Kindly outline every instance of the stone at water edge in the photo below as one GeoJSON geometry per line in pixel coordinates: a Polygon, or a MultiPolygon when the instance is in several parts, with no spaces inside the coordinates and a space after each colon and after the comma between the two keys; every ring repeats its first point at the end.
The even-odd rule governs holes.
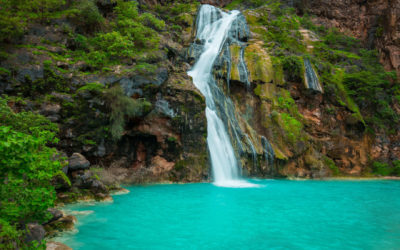
{"type": "Polygon", "coordinates": [[[90,163],[82,154],[78,153],[73,153],[71,157],[68,159],[69,163],[69,167],[68,165],[69,170],[87,169],[90,165],[90,163]]]}
{"type": "Polygon", "coordinates": [[[63,217],[64,216],[63,212],[57,209],[53,208],[50,208],[46,210],[52,215],[52,218],[46,223],[49,223],[57,220],[63,217]]]}
{"type": "Polygon", "coordinates": [[[47,242],[46,246],[46,250],[71,250],[73,249],[64,244],[59,242],[47,242]]]}
{"type": "Polygon", "coordinates": [[[43,226],[37,223],[28,223],[26,226],[28,232],[25,239],[25,242],[29,242],[36,241],[41,242],[45,236],[46,232],[43,226]]]}

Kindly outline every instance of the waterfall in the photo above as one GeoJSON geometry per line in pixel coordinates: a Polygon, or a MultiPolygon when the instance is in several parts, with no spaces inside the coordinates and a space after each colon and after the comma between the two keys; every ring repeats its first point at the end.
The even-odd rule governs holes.
{"type": "Polygon", "coordinates": [[[256,167],[257,165],[257,153],[254,146],[251,141],[248,135],[246,133],[245,137],[246,135],[247,142],[249,145],[252,152],[253,167],[256,167]]]}
{"type": "Polygon", "coordinates": [[[305,58],[304,60],[305,72],[305,82],[306,86],[308,89],[312,89],[319,92],[323,92],[323,91],[316,73],[311,64],[309,60],[310,59],[305,58]]]}
{"type": "Polygon", "coordinates": [[[261,142],[262,143],[264,150],[264,154],[266,162],[268,167],[273,167],[274,163],[275,155],[275,153],[271,145],[267,139],[263,136],[262,135],[261,142]]]}
{"type": "MultiPolygon", "coordinates": [[[[217,8],[210,5],[202,5],[199,11],[196,23],[197,30],[196,33],[196,49],[198,51],[195,64],[188,73],[193,79],[195,85],[205,97],[206,101],[206,112],[208,136],[207,137],[207,142],[210,154],[214,184],[219,186],[232,187],[244,187],[253,185],[241,179],[240,176],[239,164],[230,138],[226,123],[237,123],[233,110],[233,105],[230,99],[225,96],[218,86],[213,76],[213,67],[216,60],[227,40],[233,23],[239,16],[240,12],[236,10],[226,13],[217,8]],[[202,46],[198,45],[199,41],[202,46]],[[224,111],[228,108],[228,112],[224,111]]],[[[240,146],[240,138],[242,134],[240,129],[237,124],[232,130],[235,139],[236,145],[240,146]]]]}
{"type": "Polygon", "coordinates": [[[246,83],[248,88],[249,88],[250,84],[250,82],[248,78],[248,74],[247,67],[245,63],[244,54],[246,46],[241,46],[240,55],[240,61],[238,67],[240,78],[241,81],[246,83]]]}

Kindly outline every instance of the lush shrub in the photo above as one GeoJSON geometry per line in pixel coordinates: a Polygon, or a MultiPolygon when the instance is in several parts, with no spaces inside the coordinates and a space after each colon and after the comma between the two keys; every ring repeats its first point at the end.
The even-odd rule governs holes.
{"type": "MultiPolygon", "coordinates": [[[[15,247],[23,243],[20,239],[23,232],[16,229],[27,223],[34,221],[42,222],[47,220],[49,215],[45,210],[54,205],[55,196],[55,192],[54,188],[51,184],[51,180],[56,176],[60,175],[65,177],[61,170],[63,165],[59,160],[54,160],[57,156],[57,151],[53,148],[47,147],[48,144],[57,142],[55,135],[57,131],[57,126],[41,116],[29,112],[15,113],[8,107],[6,99],[0,99],[0,205],[0,247],[7,250],[11,245],[15,247]]],[[[22,248],[30,247],[21,245],[22,248]]],[[[38,244],[34,248],[39,249],[38,244]]]]}
{"type": "Polygon", "coordinates": [[[303,128],[303,124],[287,113],[281,113],[280,116],[282,123],[281,122],[282,127],[284,130],[287,137],[290,142],[294,143],[299,140],[300,140],[301,132],[303,128]]]}
{"type": "Polygon", "coordinates": [[[123,36],[119,31],[114,31],[109,33],[99,34],[95,40],[96,44],[99,48],[102,48],[104,52],[108,53],[111,57],[131,57],[131,58],[135,57],[137,51],[135,45],[134,41],[128,36],[123,36]]]}
{"type": "Polygon", "coordinates": [[[110,130],[112,137],[116,140],[120,139],[124,131],[125,124],[126,122],[126,118],[131,118],[136,117],[142,115],[143,111],[149,108],[151,104],[143,100],[139,100],[133,99],[125,95],[122,88],[118,85],[117,85],[104,91],[104,97],[110,110],[110,119],[111,125],[110,130]]]}
{"type": "Polygon", "coordinates": [[[79,31],[83,32],[90,33],[97,31],[99,31],[104,24],[105,20],[101,13],[100,13],[98,8],[94,0],[79,0],[75,6],[74,9],[70,10],[69,15],[70,19],[75,23],[79,31]]]}
{"type": "Polygon", "coordinates": [[[325,165],[329,167],[329,168],[332,172],[333,176],[338,176],[340,174],[340,170],[339,169],[336,165],[334,161],[330,158],[326,156],[323,157],[324,163],[325,165]]]}
{"type": "Polygon", "coordinates": [[[286,78],[289,81],[298,82],[302,82],[304,71],[303,61],[301,57],[295,56],[284,56],[282,60],[282,64],[284,72],[285,72],[286,78]]]}
{"type": "Polygon", "coordinates": [[[377,162],[373,162],[372,167],[373,173],[383,176],[387,176],[391,174],[391,170],[389,164],[385,163],[377,162]]]}
{"type": "Polygon", "coordinates": [[[138,52],[144,49],[151,50],[158,49],[159,38],[157,32],[150,27],[155,27],[156,29],[160,29],[164,28],[164,22],[157,19],[149,13],[140,15],[138,12],[137,2],[131,1],[127,2],[119,1],[115,9],[115,13],[117,17],[115,21],[114,26],[120,33],[121,35],[129,38],[134,44],[138,52]]]}

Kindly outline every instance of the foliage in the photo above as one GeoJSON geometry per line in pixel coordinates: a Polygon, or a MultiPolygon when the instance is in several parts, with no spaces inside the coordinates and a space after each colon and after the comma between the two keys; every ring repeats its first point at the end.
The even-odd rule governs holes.
{"type": "Polygon", "coordinates": [[[263,39],[266,43],[267,47],[272,51],[275,56],[281,56],[286,54],[287,52],[294,53],[305,52],[305,45],[301,42],[302,38],[301,34],[299,33],[300,23],[299,18],[293,14],[293,10],[289,9],[281,8],[280,3],[276,1],[270,1],[266,7],[272,9],[272,14],[269,15],[270,12],[265,11],[261,12],[258,18],[257,23],[266,27],[260,31],[263,39]]]}
{"type": "Polygon", "coordinates": [[[104,85],[101,84],[97,82],[92,82],[94,83],[88,83],[84,86],[78,89],[77,92],[80,93],[87,91],[90,92],[97,94],[101,93],[104,89],[104,85]]]}
{"type": "Polygon", "coordinates": [[[336,165],[334,161],[330,158],[326,156],[323,157],[323,158],[325,165],[329,167],[329,168],[332,172],[333,176],[338,176],[340,174],[340,170],[339,169],[336,165]]]}
{"type": "Polygon", "coordinates": [[[298,82],[302,82],[304,71],[304,66],[302,58],[297,56],[291,55],[289,56],[285,56],[282,61],[282,66],[288,81],[298,82]]]}
{"type": "Polygon", "coordinates": [[[383,163],[375,161],[372,165],[373,173],[378,174],[376,175],[386,176],[390,175],[391,171],[388,163],[383,163]]]}
{"type": "Polygon", "coordinates": [[[400,160],[394,160],[390,166],[390,164],[376,161],[372,163],[372,169],[374,174],[382,176],[400,176],[400,160]]]}
{"type": "Polygon", "coordinates": [[[74,6],[69,12],[68,16],[75,24],[79,30],[87,33],[91,33],[95,31],[99,31],[104,24],[105,20],[98,8],[94,0],[82,0],[77,2],[74,6]]]}
{"type": "Polygon", "coordinates": [[[57,125],[51,122],[46,118],[40,115],[30,112],[24,112],[16,113],[12,111],[10,107],[7,106],[7,98],[0,98],[0,125],[7,126],[11,126],[13,129],[26,134],[31,134],[36,137],[42,136],[47,138],[51,142],[57,142],[54,137],[58,130],[57,125]]]}
{"type": "Polygon", "coordinates": [[[122,88],[118,85],[117,85],[104,91],[104,97],[106,100],[111,113],[110,118],[111,125],[110,130],[112,137],[116,140],[120,139],[124,131],[126,121],[126,117],[131,118],[139,116],[144,112],[144,110],[148,109],[151,104],[143,100],[139,100],[133,99],[125,95],[122,88]]]}
{"type": "Polygon", "coordinates": [[[54,205],[55,195],[54,187],[51,185],[51,181],[55,176],[60,175],[64,176],[61,170],[63,166],[60,160],[56,160],[57,154],[56,150],[47,146],[48,143],[56,143],[55,133],[57,132],[57,126],[49,121],[45,118],[29,112],[14,113],[7,105],[7,99],[0,99],[0,164],[2,167],[0,169],[0,214],[1,236],[0,245],[6,249],[11,245],[23,243],[18,239],[23,232],[15,228],[26,223],[34,221],[42,222],[46,220],[48,215],[46,209],[54,205]]]}
{"type": "Polygon", "coordinates": [[[285,130],[285,134],[286,134],[290,142],[294,143],[295,142],[299,140],[300,140],[301,134],[303,128],[303,124],[287,113],[281,113],[280,116],[282,122],[281,125],[284,130],[285,130]]]}
{"type": "Polygon", "coordinates": [[[41,21],[43,21],[47,19],[51,14],[54,10],[59,8],[66,3],[65,2],[64,0],[27,0],[23,1],[19,0],[15,0],[13,1],[20,2],[24,2],[19,4],[25,4],[25,8],[29,8],[27,9],[29,10],[39,14],[38,15],[41,21]]]}
{"type": "Polygon", "coordinates": [[[33,20],[45,21],[49,19],[53,15],[54,11],[59,9],[65,4],[65,0],[0,0],[0,42],[10,41],[21,36],[26,28],[27,24],[33,20]]]}
{"type": "MultiPolygon", "coordinates": [[[[114,14],[115,18],[110,22],[109,27],[112,31],[106,32],[98,32],[94,37],[88,37],[81,34],[75,34],[74,41],[75,50],[70,53],[77,60],[82,60],[89,64],[92,70],[107,68],[106,66],[120,63],[120,61],[125,59],[134,60],[142,59],[146,53],[157,51],[159,46],[159,39],[158,32],[164,29],[165,25],[164,21],[158,19],[153,15],[149,13],[139,13],[137,1],[117,1],[117,5],[114,9],[114,14]]],[[[98,11],[97,7],[93,7],[91,1],[85,0],[84,2],[90,7],[85,7],[87,15],[93,16],[93,24],[100,28],[104,22],[103,17],[96,14],[98,11]]],[[[77,19],[81,20],[82,13],[75,14],[77,19]]]]}
{"type": "Polygon", "coordinates": [[[0,248],[3,249],[16,249],[22,247],[23,243],[22,238],[22,232],[21,230],[17,230],[15,225],[11,225],[5,220],[0,218],[0,248]]]}
{"type": "Polygon", "coordinates": [[[32,81],[29,76],[25,76],[26,83],[18,87],[24,96],[34,96],[40,94],[44,94],[49,93],[52,91],[65,92],[69,91],[68,84],[67,86],[66,79],[61,75],[56,73],[52,65],[53,61],[47,60],[43,62],[43,76],[45,77],[32,81]]]}

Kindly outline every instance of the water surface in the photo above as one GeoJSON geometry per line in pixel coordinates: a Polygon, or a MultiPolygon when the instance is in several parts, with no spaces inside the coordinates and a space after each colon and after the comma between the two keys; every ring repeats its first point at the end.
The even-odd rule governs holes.
{"type": "Polygon", "coordinates": [[[253,249],[400,249],[400,181],[304,181],[264,180],[255,182],[261,186],[253,188],[226,188],[207,183],[140,186],[129,187],[130,193],[126,195],[114,196],[114,203],[101,203],[91,206],[81,204],[67,207],[70,209],[83,212],[78,215],[77,233],[64,235],[59,240],[76,249],[253,249]]]}

